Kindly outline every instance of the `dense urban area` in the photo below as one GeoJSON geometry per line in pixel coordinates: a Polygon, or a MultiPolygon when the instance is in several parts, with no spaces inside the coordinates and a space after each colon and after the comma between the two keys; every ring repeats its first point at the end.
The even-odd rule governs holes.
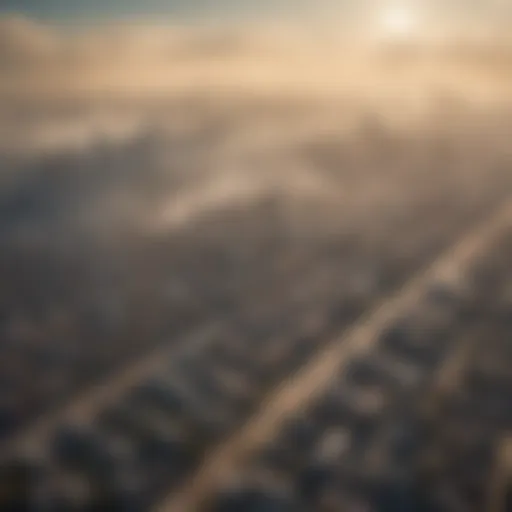
{"type": "Polygon", "coordinates": [[[504,108],[479,108],[442,97],[412,118],[358,112],[355,103],[300,99],[192,98],[129,107],[110,100],[108,117],[127,127],[130,116],[144,120],[129,134],[102,125],[93,106],[63,102],[58,109],[5,107],[2,116],[12,124],[12,143],[0,153],[0,505],[1,511],[68,512],[96,511],[335,512],[505,512],[512,509],[512,237],[512,118],[504,108]],[[75,121],[89,117],[95,139],[73,131],[75,121]],[[55,145],[51,135],[57,129],[67,144],[55,145]]]}

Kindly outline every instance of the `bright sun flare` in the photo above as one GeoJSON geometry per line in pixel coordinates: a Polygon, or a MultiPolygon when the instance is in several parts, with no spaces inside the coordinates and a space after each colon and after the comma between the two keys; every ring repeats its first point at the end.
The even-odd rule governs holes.
{"type": "Polygon", "coordinates": [[[383,11],[380,21],[381,27],[386,35],[402,37],[412,35],[416,27],[417,20],[413,12],[405,7],[399,6],[393,6],[383,11]]]}

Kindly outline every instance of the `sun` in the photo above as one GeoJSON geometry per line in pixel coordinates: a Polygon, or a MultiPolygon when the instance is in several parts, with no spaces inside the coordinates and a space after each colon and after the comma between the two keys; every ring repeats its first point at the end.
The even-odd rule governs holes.
{"type": "Polygon", "coordinates": [[[403,38],[413,35],[417,26],[417,19],[413,11],[404,6],[391,6],[382,11],[380,19],[381,30],[386,36],[403,38]]]}

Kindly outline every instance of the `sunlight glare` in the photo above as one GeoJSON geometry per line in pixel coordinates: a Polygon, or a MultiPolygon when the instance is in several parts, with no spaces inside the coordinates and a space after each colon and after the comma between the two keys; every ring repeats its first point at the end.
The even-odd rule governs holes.
{"type": "Polygon", "coordinates": [[[391,6],[383,11],[380,22],[381,28],[385,34],[385,35],[395,37],[407,37],[413,35],[414,32],[417,25],[417,19],[412,11],[403,6],[391,6]]]}

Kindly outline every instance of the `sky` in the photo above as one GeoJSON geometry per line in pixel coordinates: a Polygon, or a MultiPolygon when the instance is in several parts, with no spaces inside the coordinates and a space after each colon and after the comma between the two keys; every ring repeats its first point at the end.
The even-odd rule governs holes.
{"type": "Polygon", "coordinates": [[[512,10],[511,0],[323,0],[143,0],[0,0],[0,13],[14,13],[48,21],[68,21],[77,22],[90,20],[95,21],[136,17],[159,18],[206,17],[223,18],[231,16],[246,15],[251,17],[281,15],[292,17],[297,13],[306,12],[326,13],[339,12],[341,17],[348,16],[352,11],[371,9],[383,4],[397,4],[419,9],[434,11],[441,17],[449,16],[455,20],[473,19],[474,20],[491,18],[498,23],[503,21],[503,16],[508,17],[512,10]]]}
{"type": "MultiPolygon", "coordinates": [[[[144,22],[175,25],[202,22],[224,25],[248,21],[293,24],[308,28],[329,25],[339,34],[350,33],[370,33],[376,29],[373,23],[379,12],[400,11],[413,20],[408,31],[434,36],[450,34],[468,36],[502,37],[509,38],[512,33],[512,0],[142,0],[0,0],[0,19],[10,16],[22,17],[41,23],[67,27],[111,25],[120,22],[144,22]]],[[[403,24],[403,16],[399,15],[397,20],[391,20],[390,25],[403,24]]]]}
{"type": "MultiPolygon", "coordinates": [[[[378,75],[381,91],[398,73],[389,67],[387,57],[377,67],[372,55],[361,54],[370,47],[386,48],[396,46],[381,43],[410,42],[426,48],[433,39],[433,52],[416,55],[400,73],[401,86],[412,91],[422,90],[417,82],[429,84],[435,79],[435,86],[455,76],[473,84],[480,84],[482,76],[493,84],[509,88],[512,71],[512,44],[494,34],[512,34],[510,19],[505,15],[512,6],[511,0],[125,0],[0,0],[0,95],[40,94],[43,90],[58,96],[62,92],[126,90],[133,94],[143,91],[189,90],[193,87],[224,89],[246,87],[260,92],[266,87],[284,89],[294,88],[346,90],[352,88],[360,90],[360,81],[374,86],[374,74],[378,75]],[[466,41],[464,32],[459,39],[454,28],[457,24],[471,28],[461,30],[474,36],[480,28],[492,35],[491,50],[485,38],[482,52],[474,52],[474,40],[461,51],[460,44],[466,41]],[[235,19],[233,26],[205,27],[181,22],[185,19],[228,20],[235,19]],[[437,43],[447,41],[459,49],[442,55],[437,52],[437,43]],[[300,30],[287,32],[285,20],[300,20],[300,30]],[[333,34],[313,21],[327,19],[334,30],[333,34]],[[263,18],[263,23],[246,24],[238,22],[240,16],[251,21],[263,18]],[[403,80],[403,70],[410,71],[412,83],[403,80]],[[467,66],[471,67],[471,80],[467,79],[467,66]],[[72,28],[84,23],[85,31],[72,28]],[[69,22],[71,30],[61,30],[69,22]]],[[[389,86],[390,90],[397,90],[393,81],[389,86]]]]}
{"type": "Polygon", "coordinates": [[[297,0],[293,2],[286,0],[261,0],[257,2],[250,0],[146,0],[142,2],[137,0],[0,0],[0,12],[18,13],[44,20],[69,21],[114,19],[129,17],[178,17],[216,16],[223,17],[233,14],[248,14],[252,16],[260,14],[264,11],[278,11],[284,9],[292,12],[297,8],[297,4],[306,4],[307,0],[297,0]],[[291,4],[295,4],[292,9],[291,4]]]}

